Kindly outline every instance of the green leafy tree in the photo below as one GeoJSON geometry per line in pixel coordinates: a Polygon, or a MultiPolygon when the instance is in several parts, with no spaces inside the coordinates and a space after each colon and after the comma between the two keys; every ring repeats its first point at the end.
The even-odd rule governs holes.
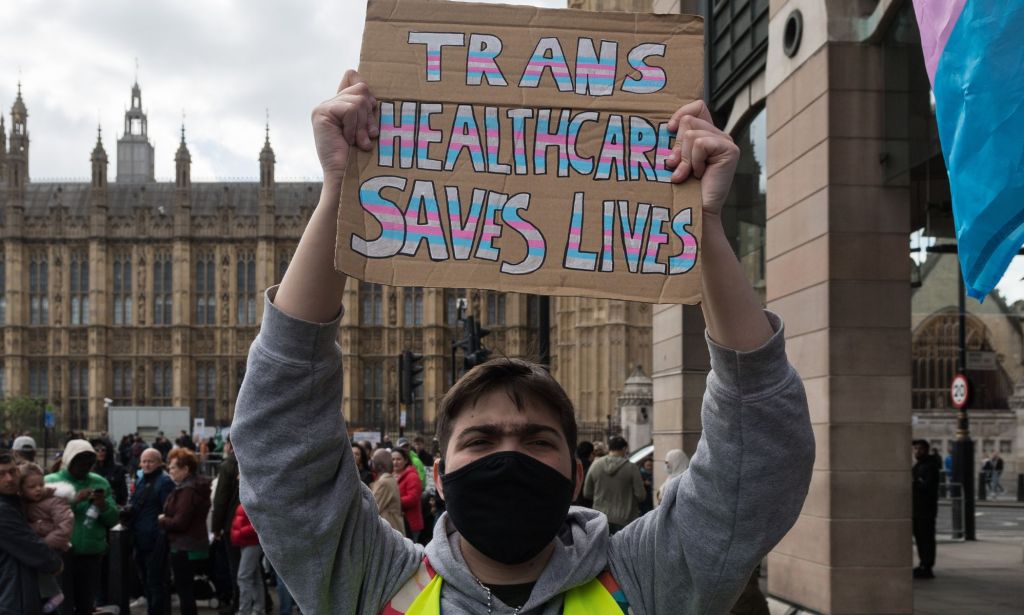
{"type": "Polygon", "coordinates": [[[27,432],[38,441],[42,433],[44,404],[40,400],[25,396],[10,397],[0,401],[0,424],[4,425],[6,431],[10,433],[22,434],[27,432]]]}

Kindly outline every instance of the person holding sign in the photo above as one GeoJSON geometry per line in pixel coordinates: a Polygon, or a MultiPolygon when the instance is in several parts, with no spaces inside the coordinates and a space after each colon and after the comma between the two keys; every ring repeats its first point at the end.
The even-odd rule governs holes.
{"type": "Polygon", "coordinates": [[[687,472],[665,485],[661,505],[610,537],[604,514],[570,505],[583,484],[582,466],[573,456],[577,441],[573,406],[562,388],[542,367],[517,359],[495,359],[470,371],[446,394],[438,409],[437,430],[441,453],[432,470],[446,508],[427,547],[416,545],[379,518],[371,491],[360,483],[340,408],[343,393],[341,355],[336,339],[347,277],[335,271],[333,259],[339,206],[342,179],[355,148],[370,151],[378,134],[376,98],[357,73],[348,71],[335,96],[312,111],[314,135],[325,178],[321,197],[280,286],[268,289],[261,331],[252,346],[232,430],[242,477],[241,498],[272,560],[303,612],[331,614],[520,614],[723,613],[729,610],[756,565],[793,525],[807,493],[815,449],[802,382],[786,359],[781,318],[762,309],[727,241],[720,218],[740,153],[735,143],[714,126],[704,102],[695,101],[678,109],[669,122],[678,139],[670,158],[673,182],[700,180],[703,206],[703,304],[712,367],[702,413],[703,435],[687,472]],[[295,446],[280,446],[281,434],[293,434],[295,446]]]}

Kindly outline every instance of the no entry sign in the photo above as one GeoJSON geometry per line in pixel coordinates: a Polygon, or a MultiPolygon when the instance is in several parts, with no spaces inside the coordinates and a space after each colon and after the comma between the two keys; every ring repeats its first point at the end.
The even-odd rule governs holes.
{"type": "Polygon", "coordinates": [[[967,377],[963,374],[956,374],[952,381],[950,389],[951,400],[954,407],[959,410],[965,408],[968,398],[969,390],[967,377]]]}

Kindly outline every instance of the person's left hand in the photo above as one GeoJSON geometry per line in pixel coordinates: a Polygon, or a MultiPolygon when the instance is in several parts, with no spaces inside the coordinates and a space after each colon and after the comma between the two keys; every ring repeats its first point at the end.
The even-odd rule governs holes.
{"type": "Polygon", "coordinates": [[[692,175],[701,180],[703,213],[719,215],[729,193],[741,151],[729,135],[714,126],[709,110],[702,99],[686,104],[674,113],[668,124],[668,129],[677,133],[673,151],[666,162],[667,166],[674,169],[671,179],[672,183],[680,183],[692,175]]]}
{"type": "Polygon", "coordinates": [[[107,505],[105,497],[105,491],[101,489],[94,491],[91,496],[92,504],[96,506],[100,511],[105,510],[107,505]]]}

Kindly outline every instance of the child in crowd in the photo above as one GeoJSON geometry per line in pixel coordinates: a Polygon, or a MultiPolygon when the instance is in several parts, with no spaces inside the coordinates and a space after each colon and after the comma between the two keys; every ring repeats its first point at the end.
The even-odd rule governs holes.
{"type": "MultiPolygon", "coordinates": [[[[21,476],[20,493],[25,506],[26,517],[32,528],[50,548],[62,553],[68,550],[71,545],[70,540],[74,526],[74,515],[68,503],[69,498],[74,497],[74,490],[71,485],[59,483],[51,486],[44,485],[42,468],[33,463],[28,463],[20,466],[21,476]]],[[[54,613],[65,598],[55,576],[39,573],[40,594],[44,601],[43,613],[54,613]]]]}

